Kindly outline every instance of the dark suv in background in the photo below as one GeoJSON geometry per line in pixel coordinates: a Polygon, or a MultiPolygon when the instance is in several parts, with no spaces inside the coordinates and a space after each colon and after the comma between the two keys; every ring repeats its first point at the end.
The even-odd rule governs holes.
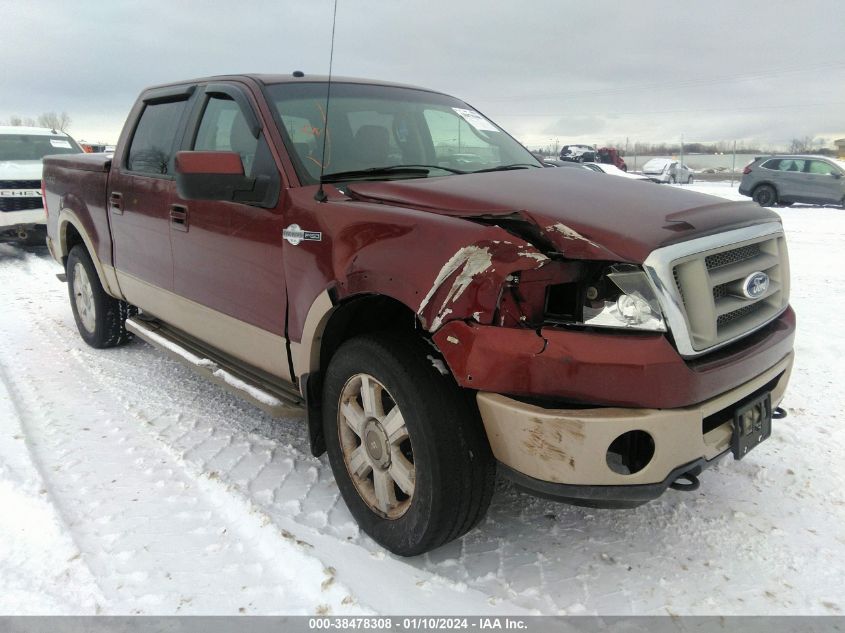
{"type": "Polygon", "coordinates": [[[837,204],[845,206],[845,161],[822,156],[806,155],[777,155],[779,156],[758,157],[744,169],[739,189],[740,194],[751,197],[762,206],[787,205],[797,202],[816,204],[837,204]]]}

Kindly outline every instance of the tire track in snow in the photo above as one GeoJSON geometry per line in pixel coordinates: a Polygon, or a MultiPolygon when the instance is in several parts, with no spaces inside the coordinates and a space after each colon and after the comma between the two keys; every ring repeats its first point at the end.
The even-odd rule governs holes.
{"type": "MultiPolygon", "coordinates": [[[[276,420],[259,416],[261,434],[232,432],[220,411],[234,413],[239,419],[249,421],[258,410],[208,383],[140,342],[114,350],[90,350],[79,339],[71,317],[44,318],[45,310],[26,305],[29,320],[49,346],[64,348],[72,364],[65,371],[82,376],[78,389],[88,392],[94,400],[110,402],[132,418],[137,430],[152,439],[180,465],[181,471],[196,487],[219,498],[234,513],[252,515],[280,541],[290,541],[307,550],[310,557],[323,559],[333,572],[332,585],[342,583],[353,587],[357,597],[367,604],[377,604],[380,612],[414,611],[407,598],[409,593],[419,595],[418,612],[430,612],[429,599],[444,612],[493,611],[501,613],[519,611],[517,607],[503,605],[497,608],[489,605],[487,595],[468,590],[465,585],[408,566],[404,561],[387,555],[372,542],[368,549],[313,528],[326,526],[329,512],[348,514],[339,496],[328,466],[306,454],[307,445],[297,429],[287,430],[300,438],[295,442],[279,443],[262,434],[268,425],[276,429],[268,435],[278,437],[281,428],[276,420]],[[251,476],[234,481],[227,478],[235,463],[247,462],[258,452],[259,464],[251,476]],[[184,412],[185,387],[199,410],[184,412]],[[179,384],[178,397],[157,389],[164,384],[179,384]],[[385,578],[389,586],[404,588],[402,593],[385,593],[385,578]],[[302,521],[290,521],[285,513],[294,511],[302,521]],[[283,513],[272,512],[273,507],[281,505],[283,513]],[[153,386],[138,390],[137,384],[153,386]]],[[[352,541],[362,538],[350,517],[343,524],[352,541]]],[[[46,300],[64,312],[66,299],[53,296],[46,300]]],[[[116,407],[110,405],[109,412],[109,421],[114,424],[116,407]]],[[[29,261],[35,271],[42,274],[40,263],[29,261]]]]}
{"type": "Polygon", "coordinates": [[[4,379],[10,386],[21,420],[52,495],[91,570],[105,593],[103,611],[118,613],[208,613],[269,612],[298,613],[362,613],[346,589],[303,546],[292,543],[216,493],[215,487],[199,485],[184,474],[183,469],[151,436],[139,431],[136,422],[103,398],[101,390],[88,384],[85,373],[70,365],[45,377],[27,360],[50,357],[50,349],[60,342],[25,300],[23,310],[30,318],[3,321],[6,340],[26,340],[32,353],[18,357],[12,374],[4,357],[4,379]],[[34,325],[41,337],[26,339],[18,324],[34,325]]]}

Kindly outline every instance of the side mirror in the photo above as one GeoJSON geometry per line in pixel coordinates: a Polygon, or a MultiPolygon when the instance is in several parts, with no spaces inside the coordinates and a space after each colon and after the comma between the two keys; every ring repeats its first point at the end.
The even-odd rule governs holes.
{"type": "Polygon", "coordinates": [[[245,176],[242,160],[238,153],[229,151],[180,151],[175,154],[176,188],[180,197],[187,200],[210,200],[244,202],[257,202],[263,200],[266,194],[268,183],[263,179],[258,179],[245,176]]]}

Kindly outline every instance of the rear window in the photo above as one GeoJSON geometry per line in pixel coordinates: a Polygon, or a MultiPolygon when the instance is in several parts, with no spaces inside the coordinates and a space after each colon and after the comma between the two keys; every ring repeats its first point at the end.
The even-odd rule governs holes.
{"type": "Polygon", "coordinates": [[[40,160],[46,155],[82,153],[82,149],[68,136],[60,135],[12,134],[1,134],[0,139],[0,161],[33,161],[40,160]]]}
{"type": "Polygon", "coordinates": [[[649,173],[661,173],[666,167],[671,162],[664,159],[652,159],[647,162],[643,167],[643,171],[649,173]]]}
{"type": "Polygon", "coordinates": [[[779,171],[792,172],[803,172],[805,169],[805,160],[801,159],[781,159],[778,164],[777,168],[779,171]]]}

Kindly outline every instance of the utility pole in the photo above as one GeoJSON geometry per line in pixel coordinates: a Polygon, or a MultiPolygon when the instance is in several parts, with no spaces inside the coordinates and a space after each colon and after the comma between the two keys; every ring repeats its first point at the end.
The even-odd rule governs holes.
{"type": "Polygon", "coordinates": [[[731,174],[731,187],[733,187],[734,179],[736,164],[736,140],[734,140],[733,145],[733,154],[731,174]]]}
{"type": "Polygon", "coordinates": [[[680,162],[683,166],[683,157],[684,145],[683,134],[681,135],[680,148],[680,162]]]}

